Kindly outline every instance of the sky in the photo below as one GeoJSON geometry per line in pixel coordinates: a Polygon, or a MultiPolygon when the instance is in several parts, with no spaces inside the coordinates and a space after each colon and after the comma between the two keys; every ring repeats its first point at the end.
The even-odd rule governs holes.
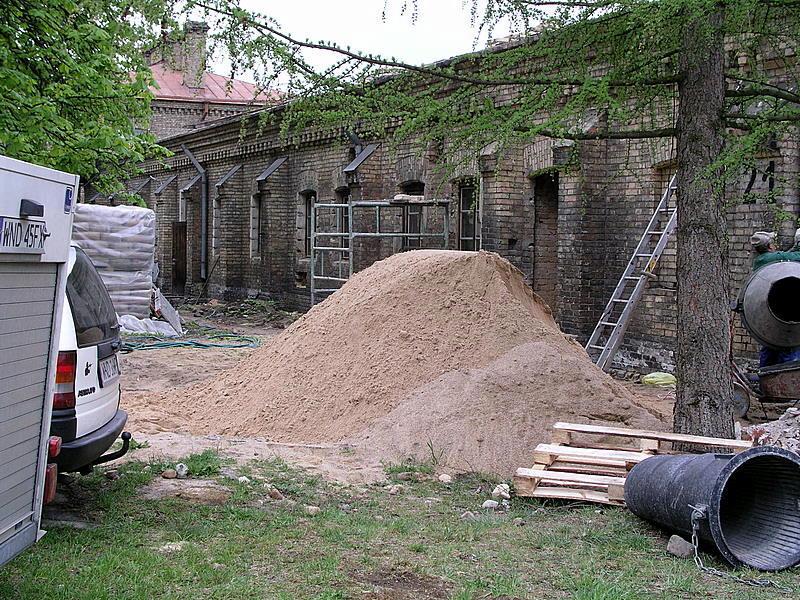
{"type": "MultiPolygon", "coordinates": [[[[412,20],[410,7],[403,15],[404,0],[242,0],[243,7],[253,10],[257,10],[277,20],[284,31],[299,39],[332,41],[362,52],[377,54],[416,64],[423,64],[472,51],[478,34],[478,28],[470,24],[470,8],[473,0],[419,0],[417,20],[412,20]],[[386,7],[386,18],[381,17],[386,7]]],[[[306,54],[306,58],[319,67],[330,63],[330,59],[322,55],[306,54]]],[[[213,57],[211,66],[214,71],[225,72],[226,60],[221,57],[213,57]]],[[[492,34],[493,38],[506,37],[510,31],[508,24],[500,24],[492,34]]],[[[485,31],[478,40],[477,48],[485,47],[487,36],[485,31]]]]}

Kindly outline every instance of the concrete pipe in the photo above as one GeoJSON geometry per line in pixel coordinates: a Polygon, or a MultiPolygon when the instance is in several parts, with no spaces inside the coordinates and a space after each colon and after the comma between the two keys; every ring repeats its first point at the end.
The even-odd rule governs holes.
{"type": "Polygon", "coordinates": [[[695,519],[700,540],[715,547],[722,556],[734,566],[746,565],[763,571],[774,571],[791,568],[800,562],[800,456],[787,450],[768,446],[751,448],[737,455],[702,454],[698,455],[666,455],[649,458],[634,466],[626,479],[624,493],[627,507],[636,515],[687,537],[691,536],[695,519]]]}
{"type": "Polygon", "coordinates": [[[800,262],[778,262],[763,267],[754,273],[745,283],[739,296],[739,305],[743,325],[759,344],[777,349],[800,347],[800,262]]]}

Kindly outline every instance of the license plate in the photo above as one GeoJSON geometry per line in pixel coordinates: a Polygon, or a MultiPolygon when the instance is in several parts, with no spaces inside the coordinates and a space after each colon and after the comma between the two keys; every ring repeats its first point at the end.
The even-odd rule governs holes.
{"type": "Polygon", "coordinates": [[[100,385],[103,386],[116,380],[120,375],[119,365],[117,356],[114,355],[99,362],[99,367],[100,385]]]}
{"type": "Polygon", "coordinates": [[[44,221],[0,216],[0,252],[9,253],[43,254],[45,250],[45,241],[50,235],[44,221]]]}

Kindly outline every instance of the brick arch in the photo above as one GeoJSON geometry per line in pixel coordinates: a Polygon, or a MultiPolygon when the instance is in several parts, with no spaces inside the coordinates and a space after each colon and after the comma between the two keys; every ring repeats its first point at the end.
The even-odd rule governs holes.
{"type": "Polygon", "coordinates": [[[411,182],[417,181],[426,183],[424,159],[419,156],[410,155],[399,158],[396,165],[398,187],[411,182]]]}
{"type": "Polygon", "coordinates": [[[319,178],[316,172],[317,171],[309,170],[299,172],[296,178],[296,190],[299,194],[311,191],[317,192],[319,188],[319,178]]]}
{"type": "Polygon", "coordinates": [[[332,170],[329,181],[330,181],[330,187],[329,189],[335,192],[340,191],[346,188],[349,189],[347,178],[343,171],[343,167],[332,170]]]}

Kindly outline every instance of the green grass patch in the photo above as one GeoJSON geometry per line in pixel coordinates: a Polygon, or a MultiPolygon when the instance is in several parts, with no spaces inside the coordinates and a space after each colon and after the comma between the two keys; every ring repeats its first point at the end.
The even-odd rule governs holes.
{"type": "MultiPolygon", "coordinates": [[[[211,450],[183,458],[196,479],[201,473],[231,490],[230,500],[222,504],[205,504],[180,498],[144,499],[139,492],[144,485],[157,484],[162,464],[129,463],[119,467],[120,479],[111,481],[99,473],[72,481],[84,503],[76,509],[92,516],[95,527],[89,530],[53,527],[41,541],[0,570],[0,598],[67,600],[130,598],[177,599],[194,597],[227,600],[254,598],[297,600],[313,599],[450,598],[461,600],[563,598],[586,600],[617,600],[701,598],[728,600],[792,598],[794,594],[772,589],[753,588],[698,572],[692,560],[679,560],[665,553],[666,537],[623,509],[513,500],[509,513],[484,512],[479,508],[497,482],[480,475],[460,477],[446,487],[433,480],[405,481],[402,492],[392,496],[380,485],[355,488],[331,484],[276,459],[235,467],[235,472],[248,474],[248,484],[218,474],[227,461],[211,450]],[[286,499],[276,501],[267,496],[270,485],[280,490],[286,499]],[[321,513],[309,517],[303,506],[311,504],[321,507],[321,513]],[[474,519],[459,518],[467,510],[477,513],[474,519]]],[[[798,589],[800,576],[796,570],[768,576],[787,588],[798,589]]],[[[419,471],[419,465],[403,464],[396,472],[419,471]]],[[[707,563],[726,570],[717,559],[707,556],[707,563]]]]}

